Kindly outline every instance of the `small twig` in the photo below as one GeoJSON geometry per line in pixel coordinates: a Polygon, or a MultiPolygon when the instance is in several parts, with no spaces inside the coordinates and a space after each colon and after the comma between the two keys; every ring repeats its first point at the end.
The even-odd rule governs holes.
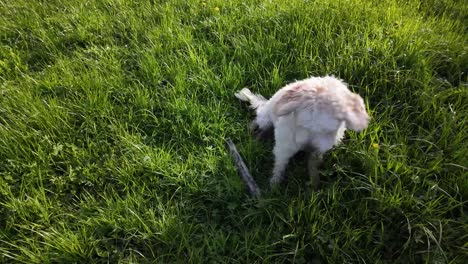
{"type": "Polygon", "coordinates": [[[235,145],[234,144],[230,139],[226,139],[226,142],[229,149],[234,162],[241,177],[247,186],[250,193],[252,197],[256,198],[260,198],[261,193],[259,188],[255,181],[251,175],[247,167],[242,158],[237,150],[235,145]]]}

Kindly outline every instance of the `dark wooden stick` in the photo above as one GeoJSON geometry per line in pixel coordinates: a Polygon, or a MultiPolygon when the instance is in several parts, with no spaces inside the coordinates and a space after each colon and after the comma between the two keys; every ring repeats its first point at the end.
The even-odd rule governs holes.
{"type": "Polygon", "coordinates": [[[242,158],[237,150],[235,145],[234,144],[230,139],[226,139],[226,142],[229,149],[234,162],[241,177],[247,186],[250,193],[252,197],[256,198],[260,198],[261,193],[259,188],[255,181],[251,175],[247,167],[242,158]]]}

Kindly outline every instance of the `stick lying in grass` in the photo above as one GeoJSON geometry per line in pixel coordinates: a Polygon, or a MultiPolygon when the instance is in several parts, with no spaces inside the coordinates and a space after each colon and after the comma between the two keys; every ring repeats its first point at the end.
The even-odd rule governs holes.
{"type": "Polygon", "coordinates": [[[236,166],[241,177],[247,186],[250,193],[252,197],[256,198],[260,198],[261,193],[259,188],[255,181],[251,175],[247,167],[239,153],[236,148],[236,147],[233,142],[229,139],[227,139],[226,142],[228,147],[230,151],[230,153],[236,166]]]}

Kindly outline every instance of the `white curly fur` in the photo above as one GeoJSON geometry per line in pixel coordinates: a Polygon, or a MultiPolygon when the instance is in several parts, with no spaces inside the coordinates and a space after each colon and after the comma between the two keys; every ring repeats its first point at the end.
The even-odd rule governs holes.
{"type": "Polygon", "coordinates": [[[253,94],[249,89],[245,88],[234,94],[238,99],[250,102],[250,107],[256,110],[256,117],[252,124],[263,131],[274,128],[275,145],[274,149],[275,161],[273,174],[269,182],[273,185],[279,183],[283,180],[284,172],[290,158],[300,150],[313,150],[316,154],[321,155],[340,142],[347,128],[356,131],[361,131],[368,127],[369,118],[362,98],[349,90],[344,82],[332,76],[314,77],[289,84],[279,90],[267,101],[262,95],[253,94]]]}

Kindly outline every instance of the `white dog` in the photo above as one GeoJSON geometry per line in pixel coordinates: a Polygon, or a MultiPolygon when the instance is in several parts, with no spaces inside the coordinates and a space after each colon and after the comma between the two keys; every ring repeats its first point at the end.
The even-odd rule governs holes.
{"type": "MultiPolygon", "coordinates": [[[[368,127],[369,117],[363,99],[357,94],[350,91],[344,82],[332,76],[314,77],[289,84],[276,92],[270,100],[266,100],[263,96],[254,94],[246,87],[234,95],[239,99],[250,102],[252,108],[256,110],[256,117],[252,124],[261,131],[265,131],[274,128],[275,145],[274,149],[275,161],[273,174],[270,180],[270,185],[276,185],[283,180],[284,172],[290,158],[300,150],[312,151],[317,158],[340,142],[347,128],[356,131],[361,131],[368,127]]],[[[309,173],[312,174],[311,170],[316,170],[317,164],[312,157],[309,161],[309,173]]]]}

